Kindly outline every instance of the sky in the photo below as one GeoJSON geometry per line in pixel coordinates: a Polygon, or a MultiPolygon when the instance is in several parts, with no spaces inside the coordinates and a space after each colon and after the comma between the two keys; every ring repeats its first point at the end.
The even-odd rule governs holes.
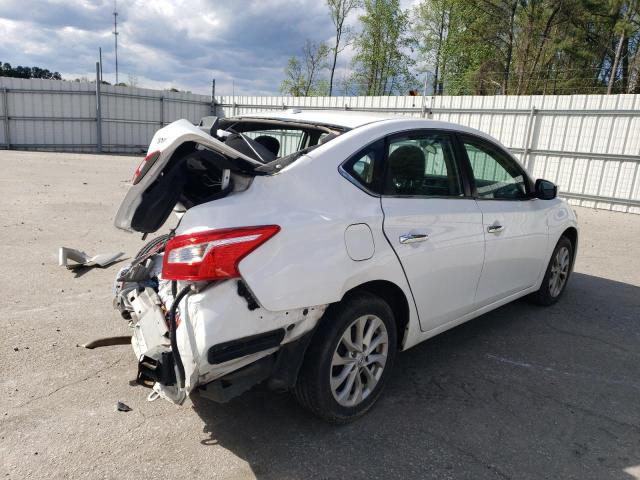
{"type": "MultiPolygon", "coordinates": [[[[216,95],[275,95],[284,76],[283,70],[290,55],[300,55],[306,39],[333,43],[334,28],[324,0],[121,0],[117,2],[118,20],[118,59],[119,81],[141,87],[162,89],[170,87],[210,95],[212,78],[216,80],[216,95]]],[[[115,83],[115,66],[113,24],[113,0],[0,0],[0,61],[13,65],[36,66],[60,72],[64,79],[94,78],[99,46],[103,53],[103,80],[115,83]]],[[[344,76],[354,52],[348,48],[339,56],[337,78],[344,76]]],[[[350,22],[355,28],[358,12],[351,16],[350,22]]],[[[409,6],[412,0],[404,0],[403,6],[409,6]]]]}

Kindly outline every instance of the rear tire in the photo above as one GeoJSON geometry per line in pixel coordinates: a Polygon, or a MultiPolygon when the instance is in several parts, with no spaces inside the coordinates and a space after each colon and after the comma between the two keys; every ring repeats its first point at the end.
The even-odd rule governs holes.
{"type": "Polygon", "coordinates": [[[539,290],[528,297],[533,303],[544,306],[549,306],[555,304],[563,294],[569,279],[573,264],[573,246],[570,240],[563,235],[558,242],[554,250],[545,273],[545,275],[539,290]]]}
{"type": "Polygon", "coordinates": [[[397,349],[396,325],[392,310],[386,302],[371,293],[361,292],[347,297],[338,304],[332,305],[325,313],[306,353],[293,393],[298,402],[306,409],[328,422],[335,424],[343,424],[353,421],[368,411],[380,396],[392,369],[397,349]]]}

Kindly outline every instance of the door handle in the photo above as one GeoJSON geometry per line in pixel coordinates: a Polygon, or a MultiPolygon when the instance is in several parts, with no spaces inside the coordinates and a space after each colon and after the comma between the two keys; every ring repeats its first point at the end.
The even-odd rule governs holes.
{"type": "Polygon", "coordinates": [[[487,232],[490,233],[498,233],[504,230],[504,228],[503,226],[498,224],[494,224],[487,227],[487,232]]]}
{"type": "Polygon", "coordinates": [[[408,233],[400,236],[399,239],[400,243],[404,244],[408,244],[420,242],[425,241],[429,238],[428,234],[420,233],[408,233]]]}

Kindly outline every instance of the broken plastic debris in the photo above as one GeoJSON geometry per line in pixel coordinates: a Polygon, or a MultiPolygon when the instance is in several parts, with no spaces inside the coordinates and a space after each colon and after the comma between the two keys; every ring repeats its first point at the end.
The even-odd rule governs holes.
{"type": "Polygon", "coordinates": [[[116,406],[116,410],[118,411],[127,412],[132,411],[132,408],[122,402],[118,401],[116,406]]]}
{"type": "Polygon", "coordinates": [[[81,345],[85,348],[90,349],[94,349],[100,347],[112,346],[121,345],[126,345],[131,343],[131,336],[117,336],[113,337],[100,338],[95,340],[93,340],[81,345]]]}
{"type": "Polygon", "coordinates": [[[104,267],[114,262],[122,256],[124,252],[101,254],[91,257],[84,252],[68,247],[59,247],[59,265],[64,266],[68,269],[73,269],[81,267],[93,267],[95,266],[104,267]]]}

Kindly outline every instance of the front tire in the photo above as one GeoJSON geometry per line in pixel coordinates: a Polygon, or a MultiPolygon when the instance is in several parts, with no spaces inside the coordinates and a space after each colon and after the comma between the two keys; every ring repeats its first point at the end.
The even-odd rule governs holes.
{"type": "Polygon", "coordinates": [[[549,306],[555,304],[564,292],[572,269],[574,252],[572,243],[567,237],[562,236],[555,247],[543,279],[540,289],[529,297],[534,303],[544,306],[549,306]]]}
{"type": "Polygon", "coordinates": [[[392,309],[380,298],[370,293],[362,292],[347,297],[338,304],[331,306],[323,318],[306,353],[293,393],[298,402],[312,413],[333,424],[343,424],[353,421],[368,411],[379,397],[391,372],[397,349],[396,325],[392,309]]]}

